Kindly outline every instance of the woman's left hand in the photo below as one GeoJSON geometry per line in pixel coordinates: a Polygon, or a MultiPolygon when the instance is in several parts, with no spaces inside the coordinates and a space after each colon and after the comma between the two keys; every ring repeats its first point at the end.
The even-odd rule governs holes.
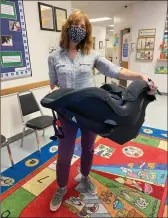
{"type": "Polygon", "coordinates": [[[143,79],[148,85],[150,89],[151,90],[147,93],[150,95],[154,95],[156,92],[158,88],[157,84],[155,84],[157,83],[153,81],[153,83],[150,81],[149,81],[147,77],[144,77],[143,79]]]}

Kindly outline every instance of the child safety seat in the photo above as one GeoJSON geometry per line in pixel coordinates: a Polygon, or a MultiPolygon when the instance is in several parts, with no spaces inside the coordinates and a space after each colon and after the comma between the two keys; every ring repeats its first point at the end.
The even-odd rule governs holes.
{"type": "Polygon", "coordinates": [[[133,82],[125,89],[113,84],[105,84],[99,88],[97,87],[93,87],[76,90],[71,88],[62,88],[52,92],[44,97],[41,101],[41,105],[46,108],[52,109],[54,118],[53,124],[55,129],[55,137],[64,137],[63,132],[61,128],[61,124],[57,121],[57,125],[56,122],[57,119],[53,111],[57,112],[58,116],[62,116],[69,120],[73,124],[80,128],[84,128],[89,130],[103,137],[109,138],[111,140],[119,144],[123,144],[127,142],[136,137],[139,133],[139,131],[144,122],[145,118],[145,112],[148,104],[156,99],[154,95],[148,95],[149,88],[146,82],[142,80],[137,80],[133,82]]]}

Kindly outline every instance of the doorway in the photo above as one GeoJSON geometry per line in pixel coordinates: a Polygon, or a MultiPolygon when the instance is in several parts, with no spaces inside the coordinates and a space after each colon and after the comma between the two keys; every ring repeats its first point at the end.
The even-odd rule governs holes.
{"type": "MultiPolygon", "coordinates": [[[[122,29],[120,34],[121,40],[120,55],[120,66],[124,68],[128,69],[128,65],[129,53],[129,46],[130,32],[130,28],[127,28],[123,30],[122,29]]],[[[126,88],[127,86],[127,80],[119,80],[119,85],[122,87],[126,88]]]]}

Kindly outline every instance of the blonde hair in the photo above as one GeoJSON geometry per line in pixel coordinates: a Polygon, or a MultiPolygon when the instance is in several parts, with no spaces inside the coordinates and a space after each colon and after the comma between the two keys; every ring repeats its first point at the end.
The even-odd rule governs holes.
{"type": "Polygon", "coordinates": [[[92,48],[93,43],[92,34],[92,27],[90,22],[86,14],[83,12],[79,10],[72,13],[66,21],[64,25],[62,27],[61,38],[60,43],[60,47],[63,48],[68,49],[69,47],[68,29],[74,22],[77,23],[81,20],[85,20],[86,32],[86,36],[84,40],[78,44],[78,49],[80,49],[84,54],[88,54],[92,48]]]}

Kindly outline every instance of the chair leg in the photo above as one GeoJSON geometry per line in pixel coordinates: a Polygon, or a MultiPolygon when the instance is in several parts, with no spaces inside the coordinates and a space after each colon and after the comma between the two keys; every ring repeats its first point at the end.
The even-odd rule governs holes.
{"type": "Polygon", "coordinates": [[[11,150],[9,146],[9,142],[7,141],[6,140],[6,144],[9,156],[10,157],[11,165],[14,166],[14,162],[12,156],[11,150]]]}
{"type": "Polygon", "coordinates": [[[24,125],[22,133],[21,143],[20,147],[23,147],[23,142],[25,131],[26,126],[24,125]]]}
{"type": "Polygon", "coordinates": [[[37,130],[35,130],[35,132],[37,143],[39,154],[40,156],[41,154],[40,141],[38,135],[37,130]]]}
{"type": "Polygon", "coordinates": [[[46,135],[45,134],[45,129],[43,129],[43,133],[42,136],[46,135]]]}

